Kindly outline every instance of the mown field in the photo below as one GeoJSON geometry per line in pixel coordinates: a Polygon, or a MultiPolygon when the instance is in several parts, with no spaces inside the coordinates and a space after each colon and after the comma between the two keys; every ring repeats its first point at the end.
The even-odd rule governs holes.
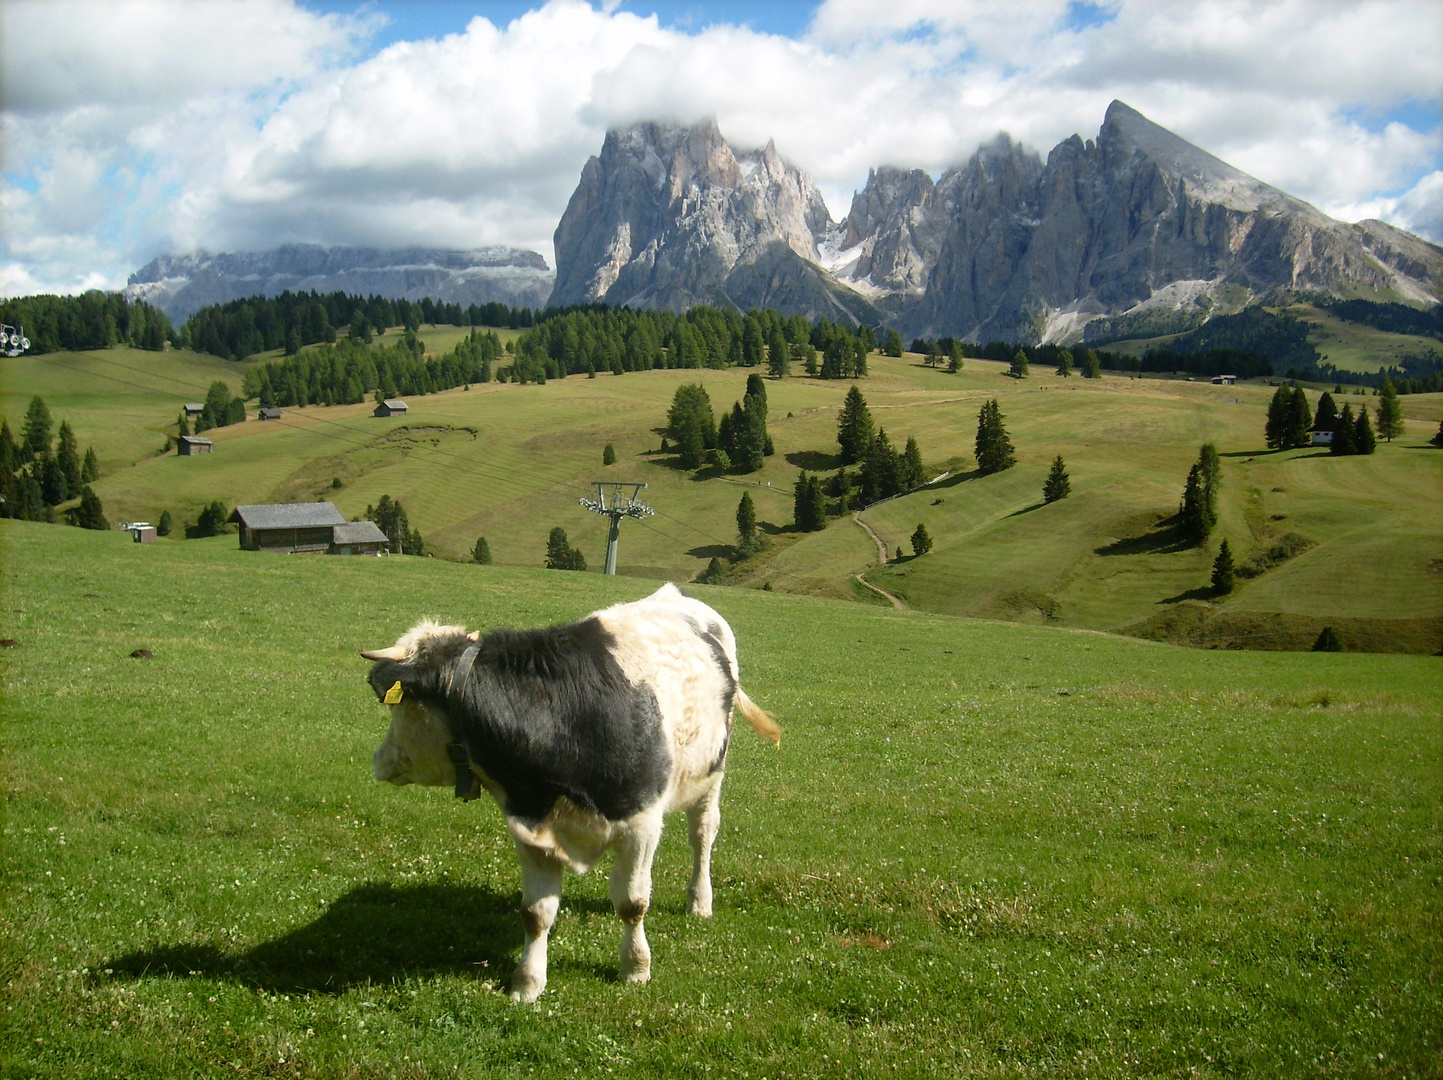
{"type": "MultiPolygon", "coordinates": [[[[244,367],[205,357],[120,350],[8,360],[0,384],[0,405],[15,427],[35,392],[75,427],[81,446],[95,443],[104,474],[96,488],[112,520],[155,520],[167,508],[180,521],[194,521],[204,505],[327,499],[353,518],[387,494],[399,500],[437,558],[464,560],[484,535],[498,564],[541,566],[549,529],[561,525],[595,569],[603,563],[606,523],[578,505],[593,480],[642,481],[657,516],[622,528],[619,570],[631,576],[691,580],[716,556],[726,562],[736,540],[735,509],[743,491],[751,491],[771,550],[727,570],[730,583],[787,592],[882,601],[855,581],[858,574],[920,610],[1129,633],[1208,646],[1307,649],[1326,625],[1352,650],[1436,653],[1443,638],[1443,453],[1427,445],[1443,416],[1443,394],[1405,396],[1406,435],[1371,456],[1336,459],[1315,450],[1267,452],[1261,436],[1272,387],[1259,383],[1233,387],[1151,378],[1061,379],[1045,368],[1014,381],[1000,364],[969,359],[959,375],[925,368],[916,356],[871,358],[872,374],[860,383],[875,419],[899,448],[915,435],[936,486],[866,510],[861,517],[903,561],[880,566],[875,543],[845,516],[817,534],[794,532],[792,488],[800,469],[830,474],[837,468],[836,418],[849,384],[801,377],[768,381],[769,427],[777,450],[759,473],[733,477],[682,471],[660,450],[667,406],[680,383],[704,383],[718,414],[743,395],[746,370],[660,371],[552,381],[545,386],[481,385],[412,399],[407,417],[377,420],[366,405],[287,409],[279,422],[251,421],[212,432],[216,453],[195,459],[157,453],[182,401],[197,399],[218,374],[237,386],[244,367]],[[1224,460],[1220,526],[1205,547],[1178,546],[1158,524],[1175,511],[1189,465],[1204,441],[1216,443],[1224,460]],[[1245,581],[1225,600],[1206,593],[1211,561],[1224,537],[1241,563],[1297,536],[1304,553],[1245,581]],[[1018,467],[992,477],[976,477],[972,457],[978,409],[995,396],[1018,454],[1018,467]],[[1062,503],[1041,506],[1042,479],[1059,453],[1067,463],[1074,494],[1062,503]],[[932,553],[912,561],[909,537],[922,522],[936,541],[932,553]],[[619,460],[603,469],[602,450],[610,442],[619,460]]],[[[1350,394],[1342,400],[1371,409],[1374,399],[1350,394]]]]}
{"type": "Polygon", "coordinates": [[[1204,652],[1086,632],[953,618],[742,589],[697,587],[737,628],[744,684],[785,726],[780,752],[745,733],[732,747],[715,868],[716,918],[683,918],[688,848],[676,821],[661,846],[651,915],[654,981],[640,989],[616,982],[617,927],[600,874],[570,880],[552,944],[551,986],[536,1007],[513,1006],[503,991],[520,945],[517,869],[496,810],[434,790],[382,788],[368,763],[386,725],[355,651],[387,643],[422,613],[479,627],[547,623],[649,592],[653,581],[413,559],[295,558],[239,552],[233,538],[138,546],[121,535],[1,521],[4,747],[1,1074],[14,1077],[233,1076],[1223,1077],[1438,1076],[1443,1069],[1443,811],[1443,669],[1433,657],[1204,652]]]}

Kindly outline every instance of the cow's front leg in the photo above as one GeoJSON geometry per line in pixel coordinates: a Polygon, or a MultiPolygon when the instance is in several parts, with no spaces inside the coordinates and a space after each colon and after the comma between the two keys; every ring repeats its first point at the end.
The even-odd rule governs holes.
{"type": "Polygon", "coordinates": [[[545,852],[518,842],[516,846],[522,873],[522,914],[525,932],[525,941],[519,962],[511,981],[511,1000],[529,1003],[535,1001],[545,988],[547,977],[547,950],[549,933],[556,917],[559,906],[562,878],[562,865],[545,852]]]}
{"type": "Polygon", "coordinates": [[[722,774],[717,772],[710,790],[687,810],[690,840],[693,851],[693,869],[688,895],[690,914],[702,917],[712,916],[711,852],[719,827],[720,819],[719,802],[722,774]]]}
{"type": "Polygon", "coordinates": [[[663,829],[659,812],[653,817],[635,820],[618,844],[615,864],[609,879],[609,894],[615,910],[624,923],[623,938],[620,953],[620,975],[625,982],[644,983],[650,979],[650,952],[644,931],[643,920],[649,905],[651,890],[651,865],[663,829]]]}

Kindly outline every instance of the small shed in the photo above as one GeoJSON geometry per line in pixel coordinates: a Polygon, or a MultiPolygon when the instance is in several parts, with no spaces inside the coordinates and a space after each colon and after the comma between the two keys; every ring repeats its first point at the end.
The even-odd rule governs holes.
{"type": "Polygon", "coordinates": [[[178,456],[194,456],[200,454],[211,453],[213,449],[213,442],[209,439],[199,436],[182,435],[178,437],[177,448],[178,456]]]}
{"type": "Polygon", "coordinates": [[[279,408],[260,408],[258,415],[258,419],[263,421],[266,420],[276,420],[281,418],[283,411],[279,408]]]}
{"type": "Polygon", "coordinates": [[[122,529],[131,533],[135,543],[152,543],[157,541],[157,532],[155,527],[146,522],[125,522],[120,525],[122,529]]]}
{"type": "Polygon", "coordinates": [[[237,506],[228,520],[239,524],[240,547],[244,550],[260,550],[282,552],[328,552],[332,547],[334,526],[347,524],[346,520],[334,505],[328,502],[273,504],[237,506]]]}
{"type": "Polygon", "coordinates": [[[372,414],[377,417],[388,417],[396,415],[405,415],[408,411],[407,403],[399,399],[387,399],[377,405],[372,414]]]}
{"type": "Polygon", "coordinates": [[[183,408],[188,418],[195,418],[201,416],[204,411],[204,403],[184,403],[183,408]]]}
{"type": "Polygon", "coordinates": [[[1212,376],[1211,381],[1213,385],[1235,385],[1237,379],[1237,375],[1225,374],[1212,376]]]}
{"type": "Polygon", "coordinates": [[[328,553],[342,555],[377,555],[389,553],[389,541],[386,535],[375,522],[367,520],[333,526],[331,546],[328,553]]]}
{"type": "Polygon", "coordinates": [[[1311,446],[1318,447],[1331,447],[1334,441],[1334,431],[1330,430],[1315,430],[1311,432],[1311,446]]]}

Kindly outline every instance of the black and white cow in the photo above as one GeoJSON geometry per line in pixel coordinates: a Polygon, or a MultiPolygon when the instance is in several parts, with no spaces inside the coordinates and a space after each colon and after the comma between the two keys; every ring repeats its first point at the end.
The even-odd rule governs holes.
{"type": "Polygon", "coordinates": [[[390,730],[372,760],[376,779],[396,784],[451,785],[468,800],[484,790],[499,804],[516,845],[521,867],[525,944],[511,984],[512,999],[533,1002],[546,986],[548,935],[558,910],[563,868],[583,874],[610,848],[616,855],[608,892],[624,926],[619,971],[627,982],[647,982],[651,958],[642,923],[651,895],[651,866],[667,811],[686,810],[694,856],[688,910],[703,918],[712,914],[710,854],[720,821],[719,798],[734,708],[758,733],[779,744],[780,730],[770,716],[748,698],[739,685],[734,634],[718,613],[668,584],[646,599],[606,608],[572,624],[528,631],[497,630],[485,635],[423,620],[388,649],[362,652],[374,662],[369,683],[391,710],[390,730]]]}

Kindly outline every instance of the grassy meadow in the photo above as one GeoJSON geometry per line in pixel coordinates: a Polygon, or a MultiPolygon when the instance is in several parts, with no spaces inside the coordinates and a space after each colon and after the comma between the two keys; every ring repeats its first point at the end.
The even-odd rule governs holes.
{"type": "Polygon", "coordinates": [[[1202,651],[1064,628],[956,618],[760,590],[695,587],[738,631],[744,685],[784,726],[780,752],[742,730],[733,744],[715,864],[716,918],[682,917],[689,854],[680,820],[671,822],[656,863],[650,986],[616,982],[618,931],[601,874],[570,879],[551,945],[551,985],[535,1007],[514,1006],[503,993],[521,941],[515,856],[490,803],[459,804],[443,789],[386,788],[370,779],[370,755],[386,727],[356,650],[388,643],[423,613],[477,627],[549,623],[649,592],[656,582],[424,559],[290,558],[237,551],[234,536],[140,546],[119,535],[0,520],[4,818],[0,921],[0,1076],[557,1077],[609,1075],[767,1077],[1417,1077],[1443,1074],[1443,669],[1433,657],[1202,651]]]}
{"type": "MultiPolygon", "coordinates": [[[[751,492],[771,549],[727,570],[729,584],[881,603],[856,574],[919,610],[1110,631],[1206,646],[1305,649],[1330,625],[1349,650],[1436,653],[1443,641],[1443,454],[1427,445],[1443,416],[1443,394],[1405,396],[1406,435],[1370,457],[1333,458],[1319,450],[1268,452],[1261,439],[1271,387],[1259,382],[1232,387],[1158,378],[1063,379],[1040,367],[1025,381],[1009,378],[1002,364],[970,359],[958,375],[927,368],[915,356],[871,358],[871,375],[860,383],[875,420],[898,448],[915,435],[935,485],[866,510],[860,517],[888,546],[885,566],[867,532],[844,516],[819,533],[795,533],[791,490],[800,469],[827,474],[837,469],[836,417],[849,384],[800,377],[768,381],[769,428],[777,450],[760,472],[743,476],[684,472],[660,447],[667,408],[680,383],[702,382],[719,414],[744,394],[746,370],[659,371],[554,380],[543,386],[488,384],[415,398],[405,418],[374,419],[369,404],[288,409],[279,421],[254,421],[212,431],[215,453],[190,459],[158,452],[182,402],[199,398],[216,376],[238,385],[245,366],[191,354],[118,350],[10,359],[0,379],[0,406],[16,429],[32,394],[44,395],[56,419],[69,419],[82,447],[95,444],[104,475],[95,487],[111,520],[155,520],[167,508],[179,522],[195,520],[204,505],[329,500],[353,518],[387,494],[399,500],[437,558],[464,561],[482,535],[500,565],[541,566],[549,529],[561,525],[595,569],[604,561],[606,524],[578,504],[594,480],[642,481],[656,516],[622,525],[619,571],[630,576],[690,580],[736,543],[735,509],[743,491],[751,492]],[[1180,546],[1161,523],[1176,510],[1187,470],[1205,440],[1216,443],[1224,460],[1219,527],[1205,547],[1180,546]],[[1018,467],[984,479],[971,470],[977,412],[995,396],[1018,454],[1018,467]],[[1241,564],[1287,542],[1303,553],[1246,580],[1226,599],[1207,593],[1211,562],[1223,537],[1241,564]],[[1043,507],[1040,488],[1055,455],[1063,455],[1072,480],[1072,497],[1043,507]],[[912,560],[909,539],[919,523],[927,525],[935,550],[912,560]],[[619,460],[600,465],[608,442],[619,460]]],[[[429,345],[448,328],[422,328],[429,345]]],[[[1371,407],[1374,399],[1349,394],[1354,407],[1371,407]]]]}

